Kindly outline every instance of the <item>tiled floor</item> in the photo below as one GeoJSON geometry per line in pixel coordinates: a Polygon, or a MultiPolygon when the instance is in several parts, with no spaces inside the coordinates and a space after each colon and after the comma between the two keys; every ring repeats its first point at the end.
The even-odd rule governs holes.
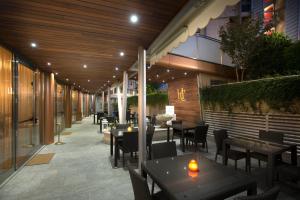
{"type": "MultiPolygon", "coordinates": [[[[133,200],[132,188],[128,172],[122,168],[112,169],[109,157],[109,146],[102,143],[102,136],[97,131],[100,126],[92,125],[92,118],[85,118],[81,124],[75,124],[71,129],[65,130],[73,133],[69,136],[63,136],[63,141],[67,143],[61,146],[51,145],[46,146],[40,153],[45,153],[54,152],[55,156],[49,165],[26,166],[21,170],[5,185],[0,190],[0,200],[49,200],[95,200],[133,200]]],[[[300,199],[300,195],[296,196],[296,191],[288,191],[280,194],[280,199],[300,199]]],[[[210,153],[204,153],[208,158],[214,158],[214,144],[209,143],[210,153]]],[[[255,169],[253,175],[259,177],[263,173],[263,169],[255,169]]],[[[263,188],[263,182],[258,185],[263,188]]],[[[241,171],[243,167],[241,161],[241,171]]]]}

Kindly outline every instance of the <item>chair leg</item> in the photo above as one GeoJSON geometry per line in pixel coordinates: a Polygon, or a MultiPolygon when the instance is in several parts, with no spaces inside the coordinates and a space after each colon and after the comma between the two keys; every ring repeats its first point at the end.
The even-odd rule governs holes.
{"type": "Polygon", "coordinates": [[[196,140],[195,142],[194,149],[195,153],[197,151],[197,147],[198,147],[196,140]]]}
{"type": "Polygon", "coordinates": [[[215,157],[215,162],[217,162],[217,158],[218,154],[216,152],[215,157]]]}
{"type": "Polygon", "coordinates": [[[151,190],[151,194],[152,196],[154,192],[154,188],[155,184],[153,180],[152,181],[152,186],[151,190]]]}
{"type": "Polygon", "coordinates": [[[237,160],[235,160],[235,170],[237,170],[237,160]]]}
{"type": "Polygon", "coordinates": [[[260,169],[261,166],[261,160],[258,159],[258,163],[260,169]]]}

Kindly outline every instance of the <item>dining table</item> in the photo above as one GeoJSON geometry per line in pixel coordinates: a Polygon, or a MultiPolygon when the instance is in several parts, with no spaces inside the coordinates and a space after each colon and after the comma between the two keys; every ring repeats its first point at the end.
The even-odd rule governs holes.
{"type": "MultiPolygon", "coordinates": [[[[118,163],[119,151],[119,142],[122,140],[124,132],[128,132],[128,130],[126,129],[112,129],[110,133],[110,155],[113,156],[114,160],[114,167],[117,167],[118,163]],[[114,145],[114,149],[113,147],[114,145]]],[[[136,131],[139,129],[133,128],[131,132],[136,131]]]]}
{"type": "MultiPolygon", "coordinates": [[[[181,131],[180,140],[182,151],[183,152],[185,152],[185,139],[186,133],[187,135],[189,131],[194,130],[196,129],[196,125],[192,125],[180,124],[173,124],[175,125],[171,125],[172,129],[176,131],[177,129],[177,131],[181,131]]],[[[168,136],[167,136],[169,139],[169,132],[170,132],[168,128],[168,136]]]]}
{"type": "Polygon", "coordinates": [[[256,152],[264,155],[267,156],[267,172],[266,177],[268,187],[273,185],[273,179],[275,171],[276,163],[276,159],[278,155],[282,155],[282,153],[290,151],[291,160],[291,164],[293,165],[297,165],[297,146],[292,144],[284,144],[274,143],[262,140],[257,139],[248,139],[236,137],[232,138],[228,138],[224,140],[223,145],[223,164],[227,166],[228,160],[228,150],[232,147],[236,147],[241,148],[246,150],[247,155],[246,162],[248,163],[248,167],[249,167],[248,171],[251,172],[251,152],[256,152]]]}
{"type": "Polygon", "coordinates": [[[255,179],[246,173],[229,168],[221,164],[219,164],[209,159],[198,153],[192,153],[179,156],[144,161],[141,166],[142,174],[146,179],[148,176],[157,184],[169,199],[174,200],[215,200],[224,199],[245,191],[247,191],[247,195],[257,195],[257,183],[255,179]],[[191,171],[188,164],[194,159],[198,165],[198,172],[191,171]]]}

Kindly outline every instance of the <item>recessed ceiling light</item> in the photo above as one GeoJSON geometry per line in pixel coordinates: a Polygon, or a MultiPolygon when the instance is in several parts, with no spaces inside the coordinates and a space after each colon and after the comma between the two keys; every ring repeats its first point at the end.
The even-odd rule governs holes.
{"type": "Polygon", "coordinates": [[[116,78],[115,74],[114,76],[113,74],[113,78],[116,78]]]}
{"type": "Polygon", "coordinates": [[[115,70],[118,71],[120,69],[117,67],[115,67],[115,70]]]}
{"type": "Polygon", "coordinates": [[[31,45],[31,47],[36,48],[37,46],[38,45],[34,42],[32,42],[31,45]]]}
{"type": "Polygon", "coordinates": [[[151,81],[151,78],[147,79],[150,81],[151,81]]]}
{"type": "Polygon", "coordinates": [[[170,70],[169,69],[166,70],[169,74],[170,70]]]}
{"type": "Polygon", "coordinates": [[[164,83],[165,83],[165,80],[161,81],[164,83]]]}
{"type": "Polygon", "coordinates": [[[109,79],[107,82],[110,83],[109,79]]]}
{"type": "Polygon", "coordinates": [[[46,64],[49,66],[51,66],[51,63],[49,62],[46,64]]]}
{"type": "Polygon", "coordinates": [[[78,87],[80,88],[82,86],[79,85],[78,87]]]}
{"type": "Polygon", "coordinates": [[[83,68],[87,68],[87,65],[85,64],[84,63],[83,68]]]}
{"type": "Polygon", "coordinates": [[[134,14],[130,16],[130,21],[133,23],[137,23],[138,21],[138,16],[135,14],[134,14]]]}
{"type": "Polygon", "coordinates": [[[172,81],[173,80],[176,78],[172,77],[172,81]]]}
{"type": "Polygon", "coordinates": [[[76,85],[74,82],[73,85],[76,85]]]}
{"type": "Polygon", "coordinates": [[[106,86],[106,84],[103,85],[106,86]]]}
{"type": "Polygon", "coordinates": [[[157,79],[159,76],[157,73],[156,75],[157,79]]]}
{"type": "Polygon", "coordinates": [[[66,81],[69,81],[68,77],[67,79],[66,77],[66,81]]]}
{"type": "Polygon", "coordinates": [[[58,75],[60,73],[56,72],[55,75],[58,75]]]}
{"type": "Polygon", "coordinates": [[[124,52],[120,52],[120,56],[123,57],[125,55],[124,52]]]}
{"type": "Polygon", "coordinates": [[[90,80],[87,81],[90,82],[90,80]]]}
{"type": "Polygon", "coordinates": [[[187,74],[187,72],[184,72],[185,77],[187,74]]]}

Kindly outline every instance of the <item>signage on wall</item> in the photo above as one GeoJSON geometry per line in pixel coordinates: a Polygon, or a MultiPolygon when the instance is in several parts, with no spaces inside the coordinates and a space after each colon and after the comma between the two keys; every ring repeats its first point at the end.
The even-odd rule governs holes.
{"type": "Polygon", "coordinates": [[[185,92],[186,92],[184,88],[180,88],[182,89],[177,89],[178,100],[182,102],[186,101],[185,100],[185,92]]]}

